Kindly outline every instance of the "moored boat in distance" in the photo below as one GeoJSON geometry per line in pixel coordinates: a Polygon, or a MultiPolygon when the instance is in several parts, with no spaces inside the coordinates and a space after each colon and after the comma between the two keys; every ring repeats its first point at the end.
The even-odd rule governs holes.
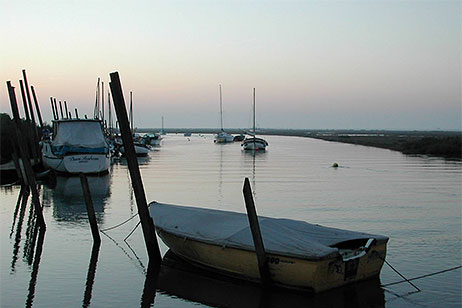
{"type": "Polygon", "coordinates": [[[256,113],[255,92],[255,88],[253,88],[253,132],[250,137],[245,138],[241,145],[243,150],[250,151],[265,151],[267,146],[268,146],[268,142],[265,140],[261,138],[257,138],[256,135],[256,113]]]}
{"type": "Polygon", "coordinates": [[[221,83],[219,86],[220,110],[220,118],[221,130],[215,135],[214,142],[217,143],[229,143],[234,142],[234,136],[233,136],[230,134],[225,132],[223,128],[223,117],[222,98],[222,94],[221,83]]]}
{"type": "MultiPolygon", "coordinates": [[[[326,227],[295,220],[258,217],[266,253],[271,280],[274,285],[291,289],[319,292],[378,276],[384,262],[388,237],[326,227]]],[[[247,280],[260,282],[260,274],[247,214],[218,210],[166,204],[151,202],[149,212],[155,222],[157,234],[170,249],[177,255],[194,264],[207,267],[223,274],[247,280]]]]}
{"type": "Polygon", "coordinates": [[[244,140],[245,139],[245,135],[243,134],[239,134],[241,135],[236,135],[234,138],[234,142],[240,142],[244,140]]]}
{"type": "Polygon", "coordinates": [[[110,166],[111,156],[109,144],[103,133],[103,129],[101,121],[97,119],[62,119],[53,121],[53,130],[52,139],[42,141],[42,158],[44,166],[59,173],[70,174],[77,174],[81,173],[90,174],[102,174],[107,173],[110,166]]]}
{"type": "Polygon", "coordinates": [[[229,143],[234,142],[234,136],[225,132],[226,131],[222,131],[215,135],[214,143],[229,143]]]}
{"type": "Polygon", "coordinates": [[[160,146],[163,138],[159,133],[148,133],[143,136],[143,138],[144,142],[149,145],[154,146],[160,146]]]}

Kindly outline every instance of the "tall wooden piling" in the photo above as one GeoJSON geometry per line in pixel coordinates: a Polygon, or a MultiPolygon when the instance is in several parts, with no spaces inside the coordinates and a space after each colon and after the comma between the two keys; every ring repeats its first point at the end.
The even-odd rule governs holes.
{"type": "Polygon", "coordinates": [[[54,106],[53,99],[54,98],[50,97],[51,108],[52,110],[53,120],[56,120],[56,116],[54,106]]]}
{"type": "Polygon", "coordinates": [[[43,123],[40,109],[38,101],[36,96],[34,87],[32,86],[31,85],[32,95],[33,97],[36,110],[38,119],[39,121],[40,127],[43,128],[43,123]]]}
{"type": "Polygon", "coordinates": [[[61,119],[64,119],[64,117],[62,103],[60,100],[59,103],[60,109],[61,119]]]}
{"type": "Polygon", "coordinates": [[[23,81],[21,80],[19,80],[21,93],[22,100],[24,109],[25,115],[27,121],[30,121],[29,111],[27,103],[27,101],[24,89],[23,81]]]}
{"type": "Polygon", "coordinates": [[[30,115],[31,120],[34,125],[34,128],[36,125],[35,118],[32,106],[31,98],[28,83],[25,69],[23,69],[22,72],[24,80],[24,85],[27,98],[27,102],[29,107],[30,115]]]}
{"type": "Polygon", "coordinates": [[[39,225],[44,228],[46,227],[41,205],[40,206],[39,195],[37,189],[37,185],[35,180],[35,176],[33,171],[29,156],[25,148],[25,142],[22,134],[18,108],[17,103],[14,87],[12,86],[10,81],[7,81],[7,85],[13,117],[14,121],[13,122],[15,126],[16,136],[17,137],[20,155],[22,160],[25,172],[26,178],[26,182],[30,187],[32,194],[32,199],[37,217],[39,225]]]}
{"type": "Polygon", "coordinates": [[[100,244],[101,240],[97,224],[96,217],[93,204],[89,187],[87,177],[82,173],[79,174],[83,193],[87,210],[89,220],[92,234],[94,241],[94,242],[100,244]]]}
{"type": "Polygon", "coordinates": [[[161,261],[161,256],[155,232],[154,222],[149,213],[144,189],[133,142],[132,133],[131,135],[126,108],[119,76],[118,72],[114,72],[110,74],[110,87],[112,94],[115,109],[119,123],[122,138],[131,179],[132,184],[134,191],[139,215],[141,223],[146,246],[150,260],[160,265],[161,261]]]}
{"type": "Polygon", "coordinates": [[[70,118],[69,115],[68,108],[67,107],[67,103],[65,100],[64,103],[65,109],[66,119],[70,118]]]}
{"type": "Polygon", "coordinates": [[[261,234],[256,211],[252,195],[249,179],[245,178],[243,189],[244,198],[250,226],[257,257],[258,265],[262,283],[266,286],[270,285],[271,281],[271,278],[269,270],[265,251],[261,234]]]}
{"type": "Polygon", "coordinates": [[[54,120],[59,120],[59,115],[58,111],[56,98],[54,98],[53,103],[56,116],[56,119],[54,120]]]}

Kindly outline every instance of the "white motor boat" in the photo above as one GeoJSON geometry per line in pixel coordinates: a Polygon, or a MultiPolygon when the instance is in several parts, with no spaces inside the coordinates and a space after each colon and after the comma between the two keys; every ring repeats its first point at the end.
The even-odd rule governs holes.
{"type": "Polygon", "coordinates": [[[90,174],[102,174],[107,173],[110,166],[111,159],[111,155],[108,141],[104,135],[101,121],[97,119],[62,119],[53,121],[53,130],[52,139],[48,140],[42,141],[42,157],[44,166],[59,173],[72,174],[77,174],[81,173],[90,174]]]}

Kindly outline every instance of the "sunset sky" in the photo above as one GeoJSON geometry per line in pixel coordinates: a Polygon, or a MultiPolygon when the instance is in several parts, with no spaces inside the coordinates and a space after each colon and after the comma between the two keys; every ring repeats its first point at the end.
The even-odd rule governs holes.
{"type": "Polygon", "coordinates": [[[108,91],[109,72],[119,71],[126,101],[132,90],[136,127],[161,127],[161,116],[165,116],[165,127],[219,128],[219,83],[223,89],[224,125],[230,128],[251,126],[252,88],[256,88],[258,126],[263,128],[378,129],[461,130],[461,91],[462,1],[180,1],[72,1],[52,0],[44,1],[0,0],[0,81],[0,111],[11,114],[5,81],[11,80],[20,103],[19,81],[22,69],[27,69],[29,84],[35,86],[45,122],[51,121],[50,96],[67,102],[72,110],[77,107],[80,114],[93,115],[97,77],[101,77],[108,91]]]}

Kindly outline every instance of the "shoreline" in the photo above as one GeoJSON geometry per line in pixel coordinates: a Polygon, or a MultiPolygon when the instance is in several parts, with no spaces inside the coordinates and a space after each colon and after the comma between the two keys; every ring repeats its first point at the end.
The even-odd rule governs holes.
{"type": "MultiPolygon", "coordinates": [[[[258,129],[257,135],[270,135],[287,136],[311,138],[334,142],[338,142],[368,146],[398,151],[408,155],[426,155],[458,160],[462,160],[462,147],[461,143],[462,131],[402,131],[380,130],[319,130],[297,129],[258,129]]],[[[212,134],[217,133],[219,129],[209,129],[201,128],[197,129],[185,128],[173,128],[164,130],[168,133],[179,133],[212,134]]],[[[245,133],[245,129],[230,128],[225,130],[231,134],[238,134],[245,133]]],[[[160,129],[138,129],[137,132],[141,133],[159,130],[160,129]]]]}

